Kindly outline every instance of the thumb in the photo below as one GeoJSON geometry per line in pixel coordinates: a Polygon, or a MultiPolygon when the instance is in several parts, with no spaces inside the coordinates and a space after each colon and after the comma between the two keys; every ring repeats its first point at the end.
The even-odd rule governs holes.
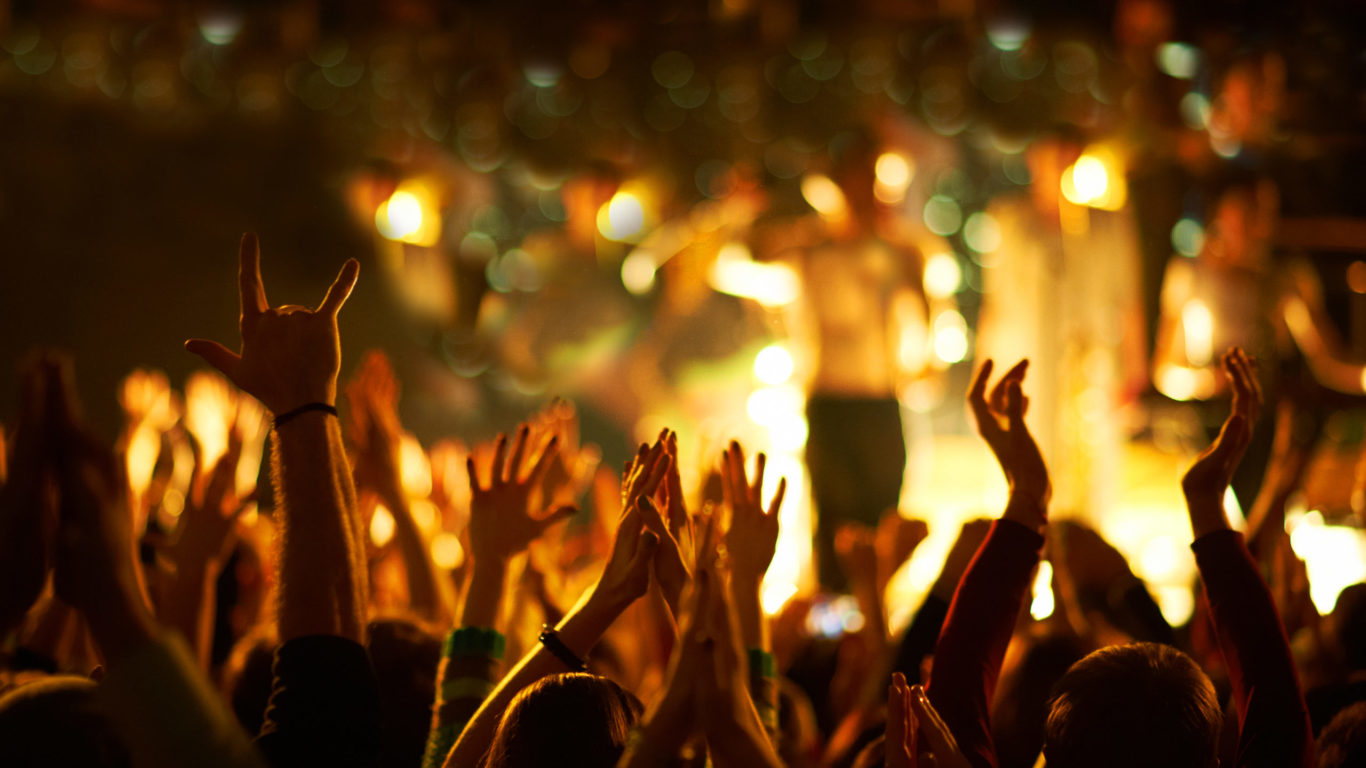
{"type": "Polygon", "coordinates": [[[214,368],[236,382],[235,374],[240,361],[240,356],[217,342],[201,339],[192,339],[185,342],[185,349],[189,352],[198,356],[214,368]]]}
{"type": "Polygon", "coordinates": [[[578,513],[578,509],[574,506],[570,505],[565,505],[557,508],[547,514],[539,520],[539,524],[542,530],[543,530],[561,521],[569,518],[578,513]]]}
{"type": "Polygon", "coordinates": [[[1006,409],[1010,427],[1012,432],[1019,428],[1023,427],[1024,399],[1020,381],[1011,381],[1008,385],[1006,392],[1006,409]]]}
{"type": "Polygon", "coordinates": [[[641,576],[646,574],[659,543],[659,536],[652,531],[647,530],[642,535],[639,543],[629,563],[629,572],[634,576],[641,576]]]}

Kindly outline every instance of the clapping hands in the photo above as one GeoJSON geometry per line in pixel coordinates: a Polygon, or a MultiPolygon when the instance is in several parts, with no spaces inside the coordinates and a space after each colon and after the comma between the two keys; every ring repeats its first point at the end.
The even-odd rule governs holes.
{"type": "Polygon", "coordinates": [[[993,361],[987,360],[979,370],[969,392],[968,401],[976,420],[978,431],[997,459],[1005,475],[1010,489],[1011,501],[1007,516],[1018,515],[1020,522],[1041,529],[1046,521],[1046,509],[1051,497],[1051,486],[1048,471],[1038,446],[1023,421],[1029,402],[1021,390],[1028,366],[1028,359],[1019,362],[1004,375],[991,390],[990,399],[986,396],[987,383],[993,369],[993,361]]]}

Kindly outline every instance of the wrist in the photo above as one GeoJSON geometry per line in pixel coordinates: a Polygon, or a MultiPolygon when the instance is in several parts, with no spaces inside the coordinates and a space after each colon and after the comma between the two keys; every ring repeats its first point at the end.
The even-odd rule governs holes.
{"type": "Polygon", "coordinates": [[[755,573],[749,570],[741,569],[736,569],[731,572],[729,588],[732,596],[738,599],[742,597],[751,598],[757,597],[761,591],[764,572],[755,573]]]}
{"type": "Polygon", "coordinates": [[[1002,518],[1017,522],[1041,534],[1047,523],[1047,493],[1027,493],[1012,489],[1002,518]]]}
{"type": "Polygon", "coordinates": [[[619,602],[607,596],[600,595],[600,590],[596,586],[579,606],[562,619],[556,628],[560,641],[580,659],[587,659],[595,645],[619,615],[623,608],[618,606],[619,602]]]}

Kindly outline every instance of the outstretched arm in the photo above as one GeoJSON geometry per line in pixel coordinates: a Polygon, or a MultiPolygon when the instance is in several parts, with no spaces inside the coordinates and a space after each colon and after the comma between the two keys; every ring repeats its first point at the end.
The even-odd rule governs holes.
{"type": "Polygon", "coordinates": [[[195,339],[185,345],[268,408],[275,418],[272,461],[282,500],[282,532],[279,630],[282,641],[312,635],[333,635],[364,642],[364,574],[359,569],[358,536],[353,487],[335,409],[340,354],[337,315],[355,285],[359,264],[348,260],[316,311],[293,305],[269,306],[260,272],[260,250],[255,235],[244,235],[239,252],[241,352],[236,354],[217,342],[195,339]]]}
{"type": "Polygon", "coordinates": [[[185,645],[159,627],[149,611],[140,586],[126,480],[112,452],[92,436],[81,422],[67,364],[59,360],[49,370],[47,400],[51,475],[56,481],[61,520],[56,542],[54,585],[60,598],[83,613],[108,667],[99,692],[103,708],[129,747],[135,764],[154,768],[189,765],[217,768],[254,768],[262,764],[237,724],[197,667],[185,645]]]}
{"type": "Polygon", "coordinates": [[[406,577],[409,610],[424,620],[446,623],[451,620],[453,599],[445,581],[440,578],[428,550],[428,545],[416,521],[401,478],[400,449],[404,432],[398,417],[398,383],[387,357],[379,350],[371,350],[365,356],[355,377],[348,385],[350,439],[355,447],[354,481],[359,489],[372,491],[390,511],[395,523],[394,535],[406,577]]]}
{"type": "Polygon", "coordinates": [[[1314,766],[1312,731],[1287,639],[1270,593],[1239,533],[1231,529],[1223,511],[1223,499],[1233,474],[1249,444],[1261,401],[1251,357],[1236,347],[1223,357],[1223,368],[1233,384],[1233,409],[1215,442],[1200,455],[1181,481],[1195,540],[1192,546],[1204,585],[1222,654],[1229,670],[1239,722],[1237,766],[1314,766]]]}
{"type": "Polygon", "coordinates": [[[786,479],[781,479],[766,509],[761,500],[766,460],[764,453],[757,454],[753,482],[747,478],[743,451],[738,442],[733,440],[723,458],[722,471],[724,500],[731,510],[730,526],[726,533],[726,546],[732,562],[729,590],[741,639],[749,659],[749,690],[754,705],[768,733],[772,735],[778,731],[778,690],[775,665],[767,623],[761,608],[760,594],[763,578],[774,556],[779,532],[778,514],[786,491],[786,479]]]}
{"type": "Polygon", "coordinates": [[[466,463],[471,496],[469,531],[470,577],[458,625],[447,636],[437,674],[437,696],[422,765],[432,768],[443,764],[457,738],[497,685],[506,644],[500,629],[500,610],[503,601],[509,560],[522,552],[550,526],[574,513],[574,507],[564,506],[533,515],[529,504],[557,456],[557,439],[552,437],[543,448],[528,453],[531,431],[524,423],[519,429],[509,458],[507,435],[498,436],[488,470],[482,477],[472,456],[466,463]]]}
{"type": "MultiPolygon", "coordinates": [[[[650,569],[659,541],[655,533],[645,528],[643,506],[652,505],[648,498],[641,498],[635,507],[628,508],[619,526],[612,553],[600,579],[553,630],[559,643],[582,662],[616,618],[647,590],[650,569]]],[[[570,665],[543,642],[529,652],[504,678],[483,703],[464,729],[445,760],[445,768],[472,768],[479,764],[492,741],[499,721],[510,702],[524,688],[542,677],[568,671],[580,671],[581,665],[570,665]]]]}
{"type": "Polygon", "coordinates": [[[259,249],[255,235],[244,235],[239,254],[241,353],[234,353],[215,341],[191,340],[185,346],[222,372],[240,388],[257,398],[274,416],[272,459],[280,503],[281,534],[278,629],[282,644],[276,654],[274,685],[259,744],[275,765],[370,765],[377,759],[379,739],[378,690],[365,648],[366,579],[360,527],[355,510],[355,493],[335,408],[340,355],[337,315],[357,281],[358,263],[348,260],[316,311],[292,305],[270,307],[259,271],[259,249]]]}
{"type": "Polygon", "coordinates": [[[1027,360],[1008,371],[986,399],[986,384],[993,364],[985,362],[968,396],[980,433],[1000,463],[1009,484],[1009,500],[1001,519],[996,522],[959,584],[937,645],[929,696],[974,766],[996,766],[996,757],[990,729],[990,708],[1002,661],[1042,546],[1051,486],[1043,459],[1023,420],[1027,402],[1021,391],[1027,360]]]}

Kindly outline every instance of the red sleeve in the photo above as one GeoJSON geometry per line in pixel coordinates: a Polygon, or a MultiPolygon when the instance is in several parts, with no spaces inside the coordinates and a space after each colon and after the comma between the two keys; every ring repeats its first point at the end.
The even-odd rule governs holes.
{"type": "Polygon", "coordinates": [[[1236,764],[1240,768],[1298,766],[1312,768],[1316,763],[1308,714],[1285,633],[1272,598],[1239,532],[1228,530],[1206,534],[1192,544],[1222,654],[1230,676],[1240,726],[1236,764]]]}
{"type": "Polygon", "coordinates": [[[990,708],[1000,669],[1044,541],[1041,535],[1012,520],[997,520],[959,583],[936,647],[927,694],[957,740],[965,756],[977,768],[996,768],[997,760],[991,735],[990,708]]]}

